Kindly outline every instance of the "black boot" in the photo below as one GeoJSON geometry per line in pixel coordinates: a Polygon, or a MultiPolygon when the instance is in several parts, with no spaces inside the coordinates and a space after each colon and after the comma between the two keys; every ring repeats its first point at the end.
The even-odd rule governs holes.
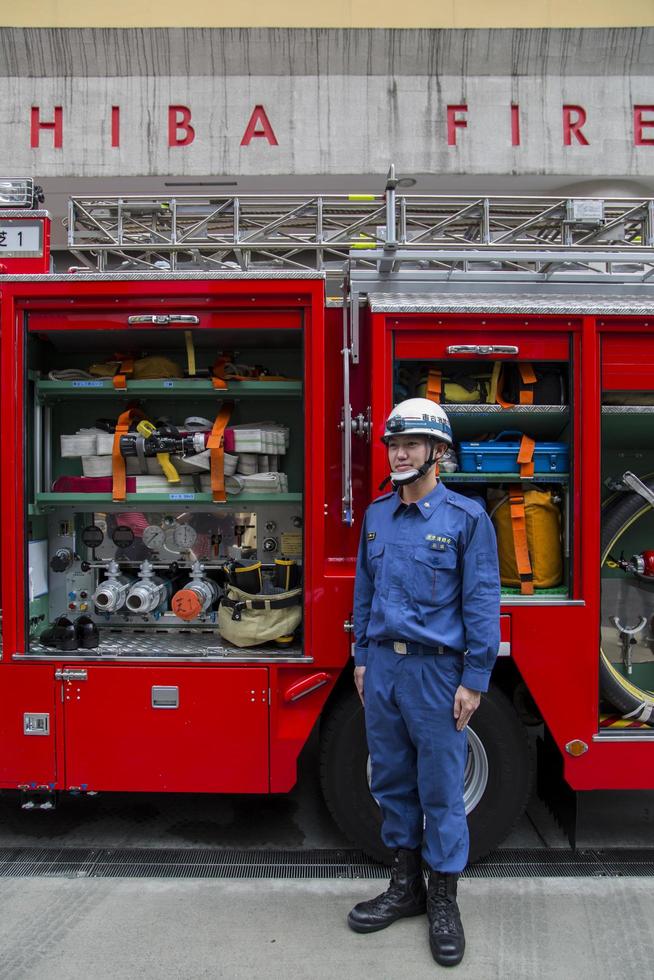
{"type": "Polygon", "coordinates": [[[41,633],[40,641],[44,646],[52,647],[64,652],[73,651],[79,647],[74,624],[66,616],[60,616],[55,620],[53,624],[41,633]]]}
{"type": "Polygon", "coordinates": [[[75,621],[75,632],[79,647],[83,649],[93,649],[99,647],[99,636],[98,627],[89,616],[83,615],[75,621]]]}
{"type": "Polygon", "coordinates": [[[465,937],[457,901],[457,874],[447,874],[430,871],[428,880],[427,911],[429,922],[429,937],[431,952],[436,962],[442,966],[454,966],[461,962],[465,948],[465,937]]]}
{"type": "Polygon", "coordinates": [[[425,909],[426,889],[423,875],[420,850],[398,849],[395,854],[389,886],[387,890],[373,899],[359,903],[353,908],[348,917],[348,924],[354,932],[365,933],[377,931],[385,928],[400,918],[414,916],[424,913],[425,909]]]}

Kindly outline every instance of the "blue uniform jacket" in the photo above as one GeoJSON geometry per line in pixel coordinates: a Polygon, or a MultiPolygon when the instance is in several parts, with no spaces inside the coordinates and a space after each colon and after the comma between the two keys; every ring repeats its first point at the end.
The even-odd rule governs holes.
{"type": "Polygon", "coordinates": [[[357,558],[354,603],[355,664],[366,665],[369,642],[410,641],[432,646],[444,645],[465,654],[462,684],[472,690],[486,691],[499,647],[500,588],[496,536],[491,522],[481,504],[448,490],[440,481],[429,494],[417,503],[404,504],[398,492],[387,494],[374,501],[366,511],[357,558]]]}

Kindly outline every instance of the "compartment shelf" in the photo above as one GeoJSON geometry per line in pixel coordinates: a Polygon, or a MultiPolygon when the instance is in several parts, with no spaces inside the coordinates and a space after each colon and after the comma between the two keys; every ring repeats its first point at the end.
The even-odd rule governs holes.
{"type": "Polygon", "coordinates": [[[569,405],[516,405],[510,408],[504,408],[498,404],[477,403],[473,404],[444,403],[442,406],[448,415],[501,415],[508,419],[512,415],[537,415],[541,414],[556,415],[564,417],[569,414],[569,405]]]}
{"type": "Polygon", "coordinates": [[[113,395],[125,398],[132,398],[136,395],[144,396],[149,395],[158,397],[191,395],[195,397],[224,399],[286,397],[297,397],[302,395],[302,381],[253,381],[233,382],[225,389],[215,389],[208,378],[128,381],[125,389],[114,388],[111,378],[103,379],[68,381],[36,380],[36,389],[40,402],[49,403],[70,398],[80,398],[113,395]]]}
{"type": "Polygon", "coordinates": [[[550,439],[558,435],[568,426],[570,419],[570,410],[568,405],[517,405],[509,410],[494,404],[447,404],[442,405],[451,420],[456,440],[475,438],[484,432],[496,434],[504,430],[523,430],[536,439],[550,439]]]}
{"type": "Polygon", "coordinates": [[[561,484],[569,482],[570,473],[538,473],[531,477],[523,477],[518,473],[502,473],[484,472],[474,473],[458,471],[454,473],[440,473],[440,479],[445,483],[499,483],[503,482],[518,483],[557,483],[561,484]]]}
{"type": "Polygon", "coordinates": [[[226,503],[214,503],[211,493],[178,492],[174,493],[128,493],[123,501],[114,501],[110,493],[37,493],[35,506],[30,506],[30,513],[37,514],[46,509],[76,505],[83,507],[84,504],[94,505],[95,510],[100,504],[104,510],[155,504],[170,504],[196,505],[237,508],[242,504],[253,504],[272,503],[287,504],[300,503],[303,498],[302,493],[258,494],[251,493],[228,496],[226,503]]]}

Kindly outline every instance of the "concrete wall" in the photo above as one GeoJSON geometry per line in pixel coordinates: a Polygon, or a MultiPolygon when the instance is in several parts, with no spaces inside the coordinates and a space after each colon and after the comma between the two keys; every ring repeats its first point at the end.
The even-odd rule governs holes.
{"type": "Polygon", "coordinates": [[[392,159],[403,172],[452,174],[617,175],[636,178],[654,175],[654,89],[650,71],[654,60],[654,29],[438,31],[420,30],[74,30],[5,28],[0,32],[0,171],[74,177],[174,174],[360,174],[384,172],[392,159]],[[565,146],[565,119],[578,120],[584,112],[583,143],[573,133],[565,146]],[[519,144],[512,123],[512,105],[518,106],[519,144]]]}

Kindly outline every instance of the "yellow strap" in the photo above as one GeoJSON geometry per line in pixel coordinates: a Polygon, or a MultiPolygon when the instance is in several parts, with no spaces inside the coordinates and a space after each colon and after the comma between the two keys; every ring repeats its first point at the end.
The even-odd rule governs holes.
{"type": "Polygon", "coordinates": [[[226,497],[224,481],[224,432],[229,420],[234,404],[226,401],[221,408],[215,420],[211,433],[207,442],[207,447],[210,451],[210,474],[213,502],[226,502],[226,497]]]}
{"type": "Polygon", "coordinates": [[[185,342],[189,377],[192,377],[196,375],[196,367],[195,352],[192,331],[188,330],[185,333],[185,342]]]}
{"type": "Polygon", "coordinates": [[[534,465],[533,458],[535,447],[535,440],[527,435],[523,435],[521,441],[517,458],[520,469],[520,475],[524,478],[532,477],[534,473],[534,465]]]}
{"type": "Polygon", "coordinates": [[[521,594],[534,595],[533,576],[533,571],[529,553],[526,525],[526,517],[524,496],[519,485],[510,485],[509,490],[509,501],[514,552],[517,570],[520,581],[521,594]]]}

